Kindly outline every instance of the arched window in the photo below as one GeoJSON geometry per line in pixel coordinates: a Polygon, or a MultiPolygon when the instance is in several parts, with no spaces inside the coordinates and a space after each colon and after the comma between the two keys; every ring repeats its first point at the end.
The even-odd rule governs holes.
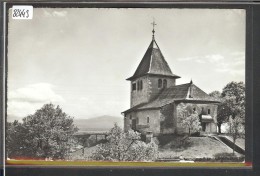
{"type": "Polygon", "coordinates": [[[135,91],[136,89],[136,83],[133,83],[132,86],[132,91],[135,91]]]}
{"type": "Polygon", "coordinates": [[[140,81],[137,81],[137,90],[142,90],[143,86],[143,84],[142,80],[138,80],[140,81]]]}
{"type": "Polygon", "coordinates": [[[208,114],[210,114],[210,109],[208,109],[208,114]]]}
{"type": "Polygon", "coordinates": [[[161,88],[162,86],[162,80],[160,78],[158,81],[158,88],[161,88]]]}
{"type": "Polygon", "coordinates": [[[167,86],[167,80],[165,78],[163,81],[163,88],[166,88],[167,86]]]}
{"type": "Polygon", "coordinates": [[[149,122],[149,117],[147,117],[147,124],[149,124],[150,120],[149,122]]]}

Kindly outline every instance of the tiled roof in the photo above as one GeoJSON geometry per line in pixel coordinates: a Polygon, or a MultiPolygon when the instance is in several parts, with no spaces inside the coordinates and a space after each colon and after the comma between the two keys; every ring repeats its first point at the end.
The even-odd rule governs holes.
{"type": "Polygon", "coordinates": [[[168,64],[164,58],[155,40],[153,39],[148,48],[145,54],[135,72],[133,76],[127,79],[127,80],[131,80],[148,74],[155,75],[161,75],[173,77],[177,78],[181,78],[178,76],[173,74],[168,64]]]}
{"type": "Polygon", "coordinates": [[[190,101],[201,101],[210,103],[210,102],[214,103],[218,103],[220,101],[219,100],[209,96],[208,94],[203,91],[191,82],[191,83],[173,86],[163,90],[156,98],[151,101],[147,103],[143,103],[133,107],[123,112],[125,113],[130,112],[135,110],[150,109],[159,108],[171,103],[175,101],[185,101],[183,100],[190,101]]]}

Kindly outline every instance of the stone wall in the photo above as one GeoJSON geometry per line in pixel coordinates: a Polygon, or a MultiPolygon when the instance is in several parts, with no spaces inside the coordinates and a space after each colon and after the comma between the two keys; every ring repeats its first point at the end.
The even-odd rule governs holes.
{"type": "Polygon", "coordinates": [[[160,132],[160,110],[158,109],[154,109],[156,110],[143,110],[135,112],[128,113],[125,118],[124,122],[124,130],[126,131],[132,128],[133,126],[132,122],[135,118],[137,123],[136,125],[138,131],[144,134],[147,132],[152,132],[155,136],[159,134],[160,132]],[[147,117],[149,117],[149,123],[147,123],[147,117]]]}
{"type": "Polygon", "coordinates": [[[149,84],[151,84],[149,78],[148,80],[148,76],[144,76],[142,77],[137,79],[133,81],[131,81],[131,107],[135,106],[142,103],[147,102],[149,101],[150,91],[151,91],[150,89],[151,85],[149,84]],[[132,86],[135,82],[136,84],[136,88],[137,86],[137,82],[140,81],[141,79],[143,83],[142,90],[132,90],[132,86]]]}
{"type": "Polygon", "coordinates": [[[217,133],[217,124],[213,123],[208,123],[206,124],[206,128],[205,132],[208,133],[217,133]]]}
{"type": "Polygon", "coordinates": [[[130,113],[126,115],[125,114],[124,121],[124,131],[126,132],[131,129],[131,125],[130,127],[131,123],[130,117],[131,113],[130,113]]]}
{"type": "Polygon", "coordinates": [[[161,134],[171,134],[175,133],[176,128],[177,126],[177,122],[175,117],[174,114],[176,114],[176,107],[174,103],[173,104],[169,104],[163,107],[162,107],[160,115],[160,130],[161,134]]]}
{"type": "Polygon", "coordinates": [[[188,133],[188,129],[182,128],[178,120],[178,112],[182,107],[188,110],[190,114],[195,110],[199,116],[204,115],[210,115],[213,119],[213,123],[207,123],[205,132],[210,133],[217,133],[217,104],[211,103],[213,104],[203,103],[179,103],[177,104],[173,103],[160,108],[162,109],[148,110],[142,110],[135,112],[127,113],[124,122],[124,127],[125,131],[126,131],[132,128],[133,119],[137,119],[136,129],[140,132],[144,134],[147,132],[152,132],[156,136],[160,134],[168,134],[177,133],[181,134],[184,133],[188,133]],[[147,123],[147,117],[149,117],[149,123],[147,123]],[[209,114],[208,114],[208,110],[210,110],[209,114]]]}
{"type": "Polygon", "coordinates": [[[162,79],[162,80],[166,79],[167,81],[167,87],[174,86],[175,84],[175,78],[166,77],[160,76],[152,76],[148,75],[131,81],[131,107],[138,105],[138,104],[145,103],[157,96],[162,90],[164,88],[158,88],[158,79],[162,79]],[[137,87],[137,82],[140,81],[141,79],[143,83],[143,87],[142,90],[132,90],[132,86],[135,82],[137,87]]]}
{"type": "Polygon", "coordinates": [[[164,88],[158,88],[158,80],[160,79],[164,80],[165,78],[167,81],[167,88],[173,86],[175,86],[175,78],[166,77],[158,76],[151,76],[149,77],[150,87],[150,93],[149,98],[152,99],[158,95],[163,89],[164,88]]]}

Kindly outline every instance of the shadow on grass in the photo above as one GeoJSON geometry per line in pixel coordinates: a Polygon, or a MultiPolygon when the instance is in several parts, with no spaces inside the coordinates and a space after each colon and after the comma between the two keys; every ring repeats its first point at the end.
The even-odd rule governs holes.
{"type": "Polygon", "coordinates": [[[177,151],[182,151],[187,149],[193,145],[192,141],[190,140],[188,136],[182,135],[172,134],[168,134],[170,135],[164,135],[158,136],[159,146],[162,149],[169,149],[177,151]]]}

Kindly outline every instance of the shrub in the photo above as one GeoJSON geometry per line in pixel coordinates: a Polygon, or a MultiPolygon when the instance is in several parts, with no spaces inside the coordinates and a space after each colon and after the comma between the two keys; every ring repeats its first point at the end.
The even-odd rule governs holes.
{"type": "Polygon", "coordinates": [[[115,124],[115,125],[110,131],[110,133],[107,138],[108,142],[103,144],[99,144],[96,149],[93,153],[91,157],[91,159],[95,160],[112,161],[151,161],[156,159],[158,154],[158,145],[154,142],[153,141],[147,144],[139,139],[141,139],[141,134],[132,130],[129,131],[125,133],[120,127],[115,124]]]}
{"type": "Polygon", "coordinates": [[[224,152],[222,153],[218,153],[213,156],[217,159],[218,158],[229,158],[236,157],[235,154],[231,153],[224,152]]]}
{"type": "Polygon", "coordinates": [[[242,157],[238,157],[234,154],[232,153],[228,153],[224,152],[222,153],[218,153],[214,155],[214,157],[216,161],[227,162],[232,162],[230,161],[235,162],[242,162],[244,159],[243,155],[242,157]]]}

